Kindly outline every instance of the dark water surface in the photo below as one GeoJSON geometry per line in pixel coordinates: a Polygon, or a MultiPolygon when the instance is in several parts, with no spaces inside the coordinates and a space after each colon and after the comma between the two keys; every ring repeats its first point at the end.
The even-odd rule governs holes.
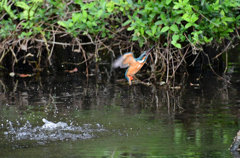
{"type": "Polygon", "coordinates": [[[233,139],[240,128],[239,118],[240,102],[240,74],[236,65],[232,64],[226,76],[233,84],[228,84],[223,80],[219,80],[216,76],[205,73],[198,82],[197,76],[191,75],[185,80],[180,89],[167,89],[161,86],[154,86],[136,85],[130,86],[122,84],[112,83],[102,76],[85,78],[78,74],[69,74],[65,73],[55,76],[36,77],[23,79],[19,78],[2,77],[1,81],[0,106],[0,157],[105,157],[217,157],[233,157],[229,149],[233,139]]]}

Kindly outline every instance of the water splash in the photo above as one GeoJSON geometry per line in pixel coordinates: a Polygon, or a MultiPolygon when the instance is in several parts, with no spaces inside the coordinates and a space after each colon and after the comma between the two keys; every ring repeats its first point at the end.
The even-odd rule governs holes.
{"type": "Polygon", "coordinates": [[[43,129],[48,130],[63,129],[68,126],[67,123],[62,122],[54,123],[45,119],[44,117],[42,120],[45,124],[42,126],[43,129]]]}
{"type": "Polygon", "coordinates": [[[60,122],[56,123],[46,120],[48,119],[43,118],[44,125],[40,126],[32,127],[32,126],[28,120],[22,127],[13,127],[12,121],[8,121],[6,125],[6,129],[8,130],[3,133],[5,134],[5,138],[12,142],[20,140],[33,140],[37,141],[38,144],[44,144],[50,141],[60,141],[58,140],[65,141],[73,141],[81,139],[88,139],[92,138],[96,136],[95,133],[98,132],[107,131],[99,124],[94,125],[90,124],[84,124],[81,128],[81,126],[68,125],[68,124],[64,122],[60,122]]]}

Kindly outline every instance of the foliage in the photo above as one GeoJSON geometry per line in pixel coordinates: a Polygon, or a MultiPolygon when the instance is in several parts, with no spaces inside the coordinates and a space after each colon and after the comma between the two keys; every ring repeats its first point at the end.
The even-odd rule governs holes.
{"type": "MultiPolygon", "coordinates": [[[[220,43],[225,39],[231,39],[231,33],[235,31],[240,25],[240,15],[239,10],[240,4],[240,0],[223,0],[211,1],[189,0],[165,0],[161,1],[151,0],[98,0],[94,1],[88,0],[76,0],[72,1],[62,0],[29,0],[18,1],[16,0],[4,0],[0,2],[1,17],[0,18],[0,40],[9,39],[11,42],[0,43],[8,51],[8,44],[13,44],[12,40],[18,41],[20,47],[25,41],[29,39],[44,43],[48,53],[48,60],[52,56],[48,47],[48,41],[55,42],[55,34],[68,35],[74,38],[73,43],[81,43],[83,35],[90,40],[90,44],[94,44],[97,50],[102,49],[99,47],[107,48],[112,52],[107,45],[110,40],[116,45],[120,43],[121,47],[126,47],[135,43],[139,44],[142,47],[151,45],[157,43],[158,49],[165,48],[168,50],[166,55],[158,53],[153,55],[160,60],[159,55],[167,59],[163,62],[155,63],[155,67],[161,69],[161,73],[167,70],[162,68],[170,62],[169,60],[173,55],[175,59],[182,58],[183,60],[171,61],[171,63],[177,63],[178,67],[186,56],[178,52],[179,53],[173,53],[188,47],[192,47],[193,55],[196,50],[201,50],[201,46],[205,44],[220,43]]],[[[95,60],[100,59],[95,51],[95,60]]],[[[87,61],[87,54],[84,54],[84,60],[87,61]]],[[[79,45],[79,50],[85,51],[79,45]]],[[[1,55],[4,52],[0,51],[1,55]]]]}
{"type": "Polygon", "coordinates": [[[103,1],[99,2],[98,1],[94,1],[89,3],[84,4],[82,1],[78,0],[74,2],[80,6],[81,6],[81,12],[76,12],[72,13],[72,18],[71,18],[66,21],[58,21],[58,24],[66,28],[69,33],[75,37],[76,37],[80,34],[86,34],[90,33],[94,35],[99,34],[97,33],[102,32],[102,33],[103,38],[108,31],[104,28],[107,24],[107,22],[103,20],[105,19],[108,19],[110,14],[111,13],[104,13],[105,11],[107,2],[103,1]]]}
{"type": "MultiPolygon", "coordinates": [[[[13,1],[12,4],[8,4],[6,0],[2,1],[4,2],[0,2],[1,10],[4,13],[4,10],[9,16],[9,17],[4,14],[2,18],[6,18],[5,23],[3,20],[1,24],[5,29],[4,25],[8,25],[9,21],[12,24],[17,23],[22,27],[20,32],[21,34],[17,37],[22,38],[29,37],[33,37],[39,33],[45,35],[46,35],[46,37],[50,38],[49,33],[48,33],[43,29],[47,29],[50,25],[56,23],[56,19],[50,17],[53,15],[57,13],[60,19],[63,15],[64,5],[60,5],[60,0],[56,1],[49,0],[45,8],[45,6],[43,2],[43,0],[36,0],[26,1],[28,0],[20,1],[13,1]]],[[[0,37],[6,37],[8,34],[8,32],[3,32],[0,37]]],[[[10,36],[16,36],[13,31],[10,36]]],[[[14,25],[16,30],[20,29],[21,28],[16,28],[16,25],[14,25]]]]}
{"type": "MultiPolygon", "coordinates": [[[[115,31],[123,26],[127,26],[127,31],[132,31],[132,41],[138,41],[141,46],[150,41],[159,41],[164,45],[171,41],[172,45],[180,49],[185,42],[189,42],[195,45],[208,43],[214,40],[214,39],[220,42],[223,38],[229,38],[230,33],[234,31],[234,29],[240,25],[240,17],[238,9],[240,6],[240,0],[228,0],[224,1],[218,0],[214,2],[209,1],[179,0],[150,1],[142,0],[135,1],[131,0],[120,0],[104,1],[106,0],[91,1],[87,3],[80,0],[76,0],[73,6],[66,6],[67,2],[48,0],[44,5],[43,0],[19,1],[13,1],[15,8],[17,9],[13,9],[13,4],[8,4],[7,0],[3,0],[0,4],[1,8],[1,12],[6,13],[10,17],[4,21],[1,21],[2,28],[9,23],[13,23],[20,20],[23,27],[20,37],[28,37],[36,35],[48,27],[47,24],[51,25],[58,24],[66,28],[66,31],[74,37],[89,34],[93,37],[100,33],[104,38],[107,34],[110,38],[114,36],[111,32],[115,31]],[[51,15],[56,15],[59,16],[52,21],[51,15]],[[71,16],[65,15],[66,9],[68,9],[71,16]],[[167,40],[161,41],[162,38],[167,40]],[[19,8],[23,9],[20,12],[19,8]],[[119,16],[120,13],[122,17],[119,16]]],[[[2,31],[1,37],[5,38],[10,33],[2,31]]],[[[46,35],[48,33],[42,33],[46,35]]]]}
{"type": "Polygon", "coordinates": [[[122,0],[104,1],[104,0],[87,3],[83,3],[81,0],[77,0],[76,3],[81,6],[80,12],[72,13],[72,19],[68,19],[67,21],[58,21],[59,24],[66,28],[73,36],[77,36],[79,34],[77,30],[80,29],[83,34],[90,33],[95,35],[101,32],[103,37],[109,32],[106,28],[109,24],[108,20],[110,16],[116,17],[116,14],[120,13],[125,16],[125,20],[120,22],[123,26],[127,26],[127,31],[133,31],[132,38],[133,41],[138,41],[141,46],[149,41],[159,41],[163,38],[168,40],[161,41],[163,45],[167,45],[171,41],[172,45],[180,49],[185,42],[195,45],[200,44],[205,44],[210,42],[214,39],[221,43],[222,39],[231,37],[229,33],[234,31],[235,27],[240,25],[240,17],[238,9],[240,6],[240,0],[233,0],[210,2],[204,1],[182,0],[175,1],[171,0],[161,1],[157,1],[153,0],[149,1],[143,1],[139,0],[135,2],[131,0],[126,1],[122,0]]]}

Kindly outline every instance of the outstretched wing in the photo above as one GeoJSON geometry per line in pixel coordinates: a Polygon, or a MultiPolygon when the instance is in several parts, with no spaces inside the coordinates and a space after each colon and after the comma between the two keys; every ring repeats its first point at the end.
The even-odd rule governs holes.
{"type": "Polygon", "coordinates": [[[114,68],[118,68],[118,67],[122,68],[126,68],[130,66],[134,61],[135,63],[135,60],[132,53],[127,53],[125,54],[117,59],[117,60],[114,61],[113,66],[114,68]]]}

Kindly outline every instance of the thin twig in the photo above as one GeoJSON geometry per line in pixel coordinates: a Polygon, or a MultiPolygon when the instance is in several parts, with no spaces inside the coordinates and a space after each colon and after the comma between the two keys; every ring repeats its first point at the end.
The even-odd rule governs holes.
{"type": "Polygon", "coordinates": [[[48,56],[48,60],[50,65],[52,65],[51,60],[50,60],[52,55],[55,44],[54,41],[55,43],[55,33],[53,29],[53,28],[52,26],[53,34],[53,43],[51,51],[49,55],[48,56]]]}
{"type": "MultiPolygon", "coordinates": [[[[52,44],[60,45],[67,46],[79,45],[79,44],[67,43],[59,42],[51,41],[47,41],[47,43],[52,44]]],[[[82,45],[86,45],[95,44],[97,43],[87,42],[85,43],[80,43],[81,46],[82,45]]],[[[35,39],[35,41],[40,42],[46,42],[43,40],[35,39]]]]}
{"type": "Polygon", "coordinates": [[[230,82],[216,73],[212,67],[210,61],[208,54],[207,54],[203,52],[204,54],[208,59],[209,66],[214,74],[220,78],[221,79],[225,81],[230,84],[230,82]]]}
{"type": "Polygon", "coordinates": [[[99,38],[97,38],[100,43],[106,48],[113,53],[113,57],[115,57],[115,54],[113,50],[109,47],[99,40],[99,38]]]}
{"type": "Polygon", "coordinates": [[[189,66],[194,66],[195,62],[196,61],[198,57],[201,52],[197,53],[197,54],[195,58],[189,66]]]}
{"type": "Polygon", "coordinates": [[[88,66],[86,54],[85,50],[83,49],[81,44],[79,40],[77,40],[77,42],[83,53],[84,59],[85,59],[86,69],[86,75],[90,74],[89,73],[88,70],[88,66]]]}
{"type": "Polygon", "coordinates": [[[201,13],[192,7],[192,9],[199,13],[200,14],[207,20],[211,23],[218,27],[220,26],[217,24],[216,24],[210,20],[201,13]]]}
{"type": "MultiPolygon", "coordinates": [[[[171,80],[175,75],[176,71],[178,68],[182,63],[185,59],[186,53],[187,55],[188,49],[191,47],[189,46],[186,51],[180,62],[177,66],[175,70],[172,75],[171,80]]],[[[174,65],[173,64],[173,66],[174,66],[174,65]]]]}
{"type": "Polygon", "coordinates": [[[225,74],[228,68],[228,53],[226,51],[226,66],[224,72],[225,74]]]}
{"type": "Polygon", "coordinates": [[[66,64],[75,65],[77,66],[82,64],[86,62],[91,59],[92,59],[93,55],[92,57],[90,57],[86,60],[85,60],[82,62],[78,63],[66,62],[62,62],[62,64],[66,64]]]}
{"type": "Polygon", "coordinates": [[[232,41],[229,42],[227,46],[226,48],[225,46],[225,48],[222,52],[218,54],[213,58],[211,59],[213,60],[217,58],[225,52],[226,52],[231,45],[233,40],[234,40],[236,36],[234,36],[232,41]]]}

